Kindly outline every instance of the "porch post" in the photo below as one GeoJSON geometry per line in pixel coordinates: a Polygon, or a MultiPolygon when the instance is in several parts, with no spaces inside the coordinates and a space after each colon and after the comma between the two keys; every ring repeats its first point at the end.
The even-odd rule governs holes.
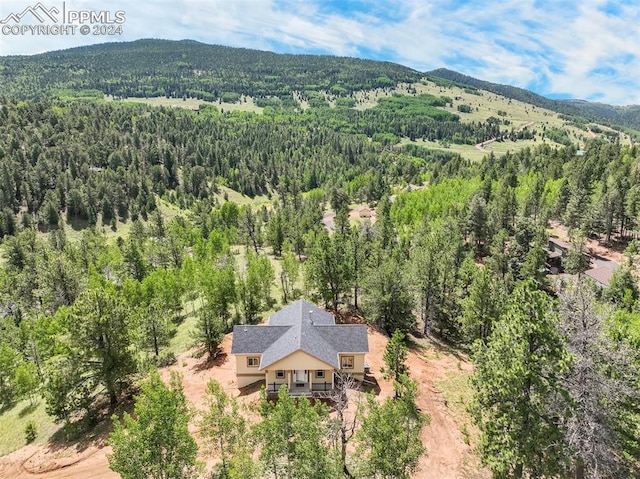
{"type": "Polygon", "coordinates": [[[290,392],[291,388],[291,385],[292,371],[290,370],[287,371],[288,385],[288,389],[290,392]]]}
{"type": "Polygon", "coordinates": [[[331,389],[333,390],[335,387],[334,383],[335,377],[335,371],[330,371],[331,373],[331,389]]]}

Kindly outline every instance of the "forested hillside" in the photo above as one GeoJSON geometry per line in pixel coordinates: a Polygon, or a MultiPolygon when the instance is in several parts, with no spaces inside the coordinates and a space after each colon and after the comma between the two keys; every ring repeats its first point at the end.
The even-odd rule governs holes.
{"type": "MultiPolygon", "coordinates": [[[[235,324],[259,324],[271,312],[302,296],[346,317],[364,321],[391,337],[385,371],[370,371],[377,381],[392,381],[396,397],[363,396],[351,434],[347,426],[342,393],[332,399],[332,411],[300,401],[297,408],[284,391],[277,404],[256,399],[250,428],[242,408],[214,383],[208,387],[210,414],[198,426],[198,441],[211,440],[202,454],[221,459],[219,473],[233,477],[353,477],[430,477],[416,468],[425,450],[419,438],[429,419],[417,405],[421,391],[414,372],[400,364],[408,346],[424,361],[432,360],[423,345],[431,342],[459,357],[457,370],[446,372],[460,382],[450,405],[430,389],[429,401],[446,410],[466,397],[459,432],[493,477],[635,477],[639,474],[640,261],[640,149],[613,136],[590,134],[580,146],[558,127],[543,123],[544,141],[499,155],[473,145],[504,135],[514,144],[532,132],[509,125],[509,111],[487,119],[473,97],[489,93],[471,89],[473,98],[452,99],[445,88],[434,94],[412,91],[415,72],[394,65],[350,59],[285,56],[184,42],[143,41],[125,45],[106,45],[24,58],[2,58],[0,125],[0,432],[10,416],[32,441],[45,426],[26,421],[45,410],[72,437],[79,438],[131,404],[141,379],[185,353],[207,356],[204,368],[216,368],[219,346],[235,324]],[[63,99],[57,89],[94,89],[117,96],[223,94],[278,97],[259,113],[222,111],[208,102],[194,111],[114,101],[63,99]],[[607,280],[595,283],[584,272],[603,263],[603,252],[619,261],[607,280]],[[367,108],[355,109],[353,100],[328,105],[327,94],[370,96],[367,108]],[[466,144],[485,156],[472,162],[446,149],[449,144],[466,144]],[[564,237],[563,252],[549,250],[550,233],[564,237]],[[306,92],[307,109],[293,104],[293,91],[306,92]],[[425,148],[426,141],[448,145],[439,150],[425,148]],[[466,376],[460,363],[473,361],[466,376]],[[367,89],[388,88],[384,95],[367,89]]],[[[190,408],[177,378],[167,386],[154,373],[142,384],[133,415],[114,420],[112,469],[133,478],[128,453],[138,452],[136,467],[181,468],[179,473],[196,477],[196,443],[188,429],[190,408]],[[149,444],[126,445],[151,417],[178,431],[184,447],[179,458],[170,462],[143,454],[149,444]]],[[[0,451],[12,451],[24,442],[0,433],[0,451]]]]}
{"type": "Polygon", "coordinates": [[[404,136],[475,143],[499,134],[495,124],[462,124],[457,117],[430,105],[444,100],[424,95],[417,98],[406,97],[413,108],[393,107],[401,97],[392,97],[378,107],[364,111],[345,109],[311,109],[301,113],[286,109],[269,111],[263,115],[247,113],[220,113],[213,107],[203,107],[198,113],[177,109],[156,109],[140,105],[111,103],[99,104],[5,103],[1,109],[0,166],[2,181],[0,236],[16,232],[16,223],[56,226],[62,213],[67,221],[83,220],[94,226],[99,216],[104,224],[120,219],[144,217],[155,208],[155,195],[162,196],[185,209],[199,199],[205,199],[222,184],[248,196],[277,192],[282,195],[306,191],[329,184],[347,183],[354,199],[376,201],[388,186],[406,182],[421,183],[427,159],[447,157],[446,153],[414,148],[413,153],[421,158],[383,150],[389,137],[391,145],[404,136]],[[383,142],[373,144],[367,137],[383,142]]]}
{"type": "Polygon", "coordinates": [[[42,99],[58,94],[62,90],[95,90],[118,97],[150,97],[163,96],[181,98],[185,96],[214,101],[219,98],[237,99],[241,94],[258,98],[272,96],[290,100],[292,91],[302,92],[324,90],[337,95],[346,95],[354,91],[393,86],[400,82],[413,82],[422,77],[420,73],[400,65],[359,59],[312,55],[290,55],[254,50],[208,45],[192,41],[141,40],[128,43],[111,43],[47,53],[41,55],[5,57],[0,59],[0,93],[19,99],[42,99]]]}

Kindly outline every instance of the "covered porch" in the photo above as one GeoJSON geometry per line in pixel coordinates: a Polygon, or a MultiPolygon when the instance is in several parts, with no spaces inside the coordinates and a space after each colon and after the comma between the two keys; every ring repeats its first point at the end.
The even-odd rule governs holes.
{"type": "Polygon", "coordinates": [[[313,370],[306,369],[302,370],[266,370],[266,387],[268,394],[273,395],[277,394],[281,386],[285,385],[290,395],[295,396],[312,396],[331,391],[335,388],[334,369],[323,369],[313,370]]]}

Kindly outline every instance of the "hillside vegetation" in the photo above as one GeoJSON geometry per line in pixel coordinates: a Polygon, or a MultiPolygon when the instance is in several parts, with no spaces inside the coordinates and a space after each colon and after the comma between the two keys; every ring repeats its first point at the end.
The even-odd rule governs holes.
{"type": "Polygon", "coordinates": [[[263,51],[208,45],[191,41],[139,40],[128,43],[110,43],[28,56],[3,57],[0,61],[0,93],[19,99],[41,99],[63,94],[67,91],[96,91],[117,97],[154,97],[163,96],[176,98],[191,97],[206,100],[237,100],[241,94],[257,98],[276,97],[290,102],[292,91],[309,92],[324,90],[337,95],[345,95],[357,90],[394,86],[398,82],[415,81],[421,77],[421,73],[396,64],[329,56],[277,54],[263,51]]]}
{"type": "MultiPolygon", "coordinates": [[[[145,453],[148,443],[128,443],[133,436],[145,438],[144,418],[169,419],[186,447],[178,465],[194,477],[197,440],[221,437],[215,428],[228,425],[229,443],[201,453],[213,467],[237,477],[316,477],[319,456],[322,477],[429,477],[430,471],[416,470],[425,452],[421,439],[433,431],[457,436],[447,444],[468,443],[475,471],[462,473],[460,453],[454,466],[441,466],[454,477],[636,477],[640,469],[640,415],[638,411],[640,356],[640,150],[630,136],[585,119],[433,76],[426,78],[397,65],[337,58],[286,56],[184,42],[144,41],[83,48],[25,58],[2,58],[0,116],[0,417],[30,440],[48,441],[56,426],[42,419],[43,410],[62,427],[51,444],[57,450],[62,436],[81,437],[109,428],[111,413],[130,409],[144,377],[134,413],[115,426],[113,470],[126,471],[135,452],[136,468],[173,466],[145,453]],[[300,402],[298,409],[284,391],[277,404],[255,400],[253,418],[214,384],[209,397],[221,405],[211,409],[208,424],[196,424],[178,377],[167,386],[153,371],[180,368],[193,379],[207,369],[228,367],[229,333],[236,324],[259,324],[273,311],[302,296],[333,311],[346,321],[363,321],[392,338],[386,358],[409,357],[411,366],[378,364],[371,376],[393,383],[395,399],[371,395],[363,401],[352,437],[337,422],[338,412],[300,402]],[[607,280],[596,283],[582,273],[604,261],[586,246],[597,242],[620,251],[607,280]],[[445,396],[414,383],[431,375],[430,357],[447,349],[447,359],[436,368],[458,371],[437,370],[445,396]],[[548,253],[551,225],[568,243],[561,255],[548,253]],[[149,95],[159,106],[119,98],[149,95]],[[451,432],[453,420],[441,421],[451,407],[461,430],[451,432]],[[207,356],[197,365],[176,353],[207,356]],[[193,100],[196,91],[210,92],[212,101],[193,100]],[[559,255],[565,275],[550,274],[559,255]],[[225,104],[244,104],[258,108],[223,110],[225,104]],[[422,409],[439,410],[430,426],[422,409]]],[[[4,453],[22,445],[20,436],[2,436],[4,453]]],[[[174,445],[164,436],[154,436],[158,452],[174,445]]],[[[227,390],[241,394],[227,377],[227,390]]]]}
{"type": "Polygon", "coordinates": [[[584,118],[588,120],[603,123],[612,126],[616,125],[629,127],[636,131],[640,129],[640,105],[616,106],[571,99],[565,100],[555,100],[546,98],[524,89],[507,85],[497,84],[478,79],[443,68],[434,70],[424,73],[428,78],[441,79],[440,83],[446,85],[451,83],[476,89],[491,92],[509,98],[567,115],[584,118]]]}

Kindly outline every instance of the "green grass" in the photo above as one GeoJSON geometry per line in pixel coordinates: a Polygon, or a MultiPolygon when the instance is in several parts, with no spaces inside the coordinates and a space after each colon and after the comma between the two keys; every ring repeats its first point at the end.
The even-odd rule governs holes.
{"type": "Polygon", "coordinates": [[[411,141],[407,138],[403,138],[400,143],[402,145],[412,143],[425,148],[434,149],[460,154],[464,158],[474,161],[480,161],[485,156],[489,154],[488,152],[483,152],[475,148],[475,145],[466,145],[454,144],[450,143],[447,147],[436,141],[423,141],[421,140],[411,141]]]}
{"type": "Polygon", "coordinates": [[[446,379],[439,381],[435,383],[436,388],[443,394],[447,406],[465,436],[471,445],[477,444],[478,431],[472,423],[472,419],[467,409],[473,398],[473,390],[469,381],[472,373],[470,371],[456,370],[445,372],[446,379]]]}
{"type": "Polygon", "coordinates": [[[473,390],[470,383],[471,371],[458,369],[445,372],[446,379],[435,382],[435,388],[442,393],[447,407],[456,422],[466,444],[473,449],[465,454],[462,462],[461,477],[467,479],[487,479],[491,477],[490,472],[482,466],[481,462],[476,450],[480,437],[480,432],[474,424],[467,408],[473,399],[473,390]]]}
{"type": "MultiPolygon", "coordinates": [[[[555,112],[510,99],[488,92],[480,91],[480,95],[471,94],[456,86],[439,86],[432,82],[424,80],[411,85],[400,84],[394,89],[385,91],[380,89],[355,93],[356,103],[355,109],[362,110],[375,107],[379,99],[390,97],[394,94],[408,95],[411,88],[415,89],[417,95],[426,94],[438,97],[445,96],[453,100],[452,104],[441,109],[460,116],[461,123],[481,122],[492,116],[504,120],[508,120],[510,124],[500,126],[503,132],[509,131],[513,128],[517,129],[530,122],[535,122],[529,128],[537,130],[536,139],[513,142],[493,143],[485,148],[498,156],[508,151],[515,152],[528,147],[533,147],[545,141],[554,146],[558,144],[542,137],[543,128],[556,128],[566,131],[569,139],[583,147],[586,141],[592,137],[588,132],[564,120],[555,112]],[[462,104],[470,106],[472,111],[468,113],[461,113],[457,108],[462,104]],[[507,113],[499,116],[499,111],[507,113]]],[[[413,143],[423,146],[458,153],[465,158],[474,161],[482,159],[487,153],[479,151],[472,145],[450,145],[446,147],[437,142],[424,142],[420,140],[413,143]]],[[[630,137],[626,134],[621,136],[622,144],[630,144],[630,137]]],[[[401,144],[410,142],[406,138],[401,140],[401,144]]],[[[608,128],[598,124],[603,130],[608,128]]]]}
{"type": "Polygon", "coordinates": [[[24,431],[27,423],[31,420],[37,425],[37,436],[34,443],[43,443],[49,440],[52,435],[61,428],[61,425],[54,423],[52,418],[48,416],[45,410],[45,403],[43,399],[38,398],[31,407],[29,400],[25,400],[18,403],[12,408],[6,411],[0,415],[0,456],[6,455],[22,447],[26,444],[24,431]]]}
{"type": "Polygon", "coordinates": [[[198,298],[193,301],[188,301],[184,303],[183,313],[184,319],[177,327],[175,335],[171,339],[169,346],[165,352],[170,351],[176,356],[190,349],[194,344],[194,340],[192,336],[192,332],[195,328],[197,320],[197,313],[202,305],[202,300],[198,298]]]}
{"type": "MultiPolygon", "coordinates": [[[[205,104],[214,106],[220,111],[245,111],[257,113],[263,113],[263,108],[257,106],[251,97],[245,97],[246,101],[242,101],[237,103],[225,103],[211,102],[190,98],[185,100],[173,98],[159,97],[151,98],[128,98],[124,100],[116,100],[120,102],[141,103],[153,106],[173,108],[182,108],[186,109],[197,110],[201,104],[205,104]]],[[[107,97],[107,101],[113,101],[111,97],[107,97]]]]}
{"type": "Polygon", "coordinates": [[[219,192],[214,196],[219,200],[221,204],[225,201],[225,194],[226,196],[226,200],[231,201],[241,206],[244,205],[250,205],[254,208],[264,205],[272,204],[272,201],[265,195],[257,196],[252,198],[225,186],[218,186],[219,192]]]}
{"type": "Polygon", "coordinates": [[[65,89],[57,89],[59,90],[54,90],[53,94],[63,101],[85,101],[100,102],[104,101],[104,94],[100,90],[94,89],[83,89],[79,90],[65,89]]]}

